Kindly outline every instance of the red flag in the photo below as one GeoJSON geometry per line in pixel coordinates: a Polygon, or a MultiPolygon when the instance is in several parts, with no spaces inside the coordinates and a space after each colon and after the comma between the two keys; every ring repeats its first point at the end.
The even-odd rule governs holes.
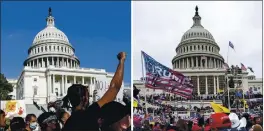
{"type": "Polygon", "coordinates": [[[245,65],[241,63],[241,70],[247,71],[246,70],[248,69],[244,66],[245,65]]]}

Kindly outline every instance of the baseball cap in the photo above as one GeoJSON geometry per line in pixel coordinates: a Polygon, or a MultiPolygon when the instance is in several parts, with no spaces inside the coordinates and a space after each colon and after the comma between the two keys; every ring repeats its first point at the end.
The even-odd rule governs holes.
{"type": "Polygon", "coordinates": [[[211,114],[210,118],[209,119],[209,125],[213,128],[231,128],[231,122],[228,115],[224,113],[214,113],[216,114],[211,114]]]}
{"type": "Polygon", "coordinates": [[[104,105],[101,109],[101,117],[104,121],[103,124],[103,126],[108,126],[120,120],[127,115],[131,114],[130,113],[130,108],[127,107],[129,106],[122,105],[122,104],[118,102],[113,101],[111,102],[110,102],[104,105]]]}

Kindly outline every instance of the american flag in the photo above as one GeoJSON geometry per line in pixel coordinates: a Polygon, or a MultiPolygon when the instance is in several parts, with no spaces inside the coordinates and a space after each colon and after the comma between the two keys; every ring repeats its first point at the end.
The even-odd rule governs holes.
{"type": "Polygon", "coordinates": [[[245,65],[241,63],[241,70],[247,71],[246,70],[248,69],[244,66],[245,65]]]}
{"type": "Polygon", "coordinates": [[[146,84],[145,82],[146,87],[154,89],[160,89],[168,92],[173,93],[186,98],[190,97],[192,93],[193,89],[193,85],[190,78],[189,78],[185,76],[181,73],[173,70],[161,64],[151,57],[144,52],[142,50],[142,54],[144,58],[144,59],[146,74],[146,84]]]}
{"type": "Polygon", "coordinates": [[[229,42],[229,46],[233,49],[234,49],[234,46],[232,42],[230,40],[229,42]]]}

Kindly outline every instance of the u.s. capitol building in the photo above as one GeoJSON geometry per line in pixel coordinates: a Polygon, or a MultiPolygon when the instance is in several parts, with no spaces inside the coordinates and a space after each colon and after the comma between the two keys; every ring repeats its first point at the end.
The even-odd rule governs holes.
{"type": "MultiPolygon", "coordinates": [[[[31,46],[28,50],[28,57],[23,62],[24,67],[18,79],[11,79],[9,83],[13,83],[15,88],[13,94],[17,100],[25,100],[25,104],[30,105],[33,103],[33,99],[40,105],[46,105],[48,102],[63,98],[67,93],[67,89],[73,84],[82,84],[89,87],[90,97],[90,101],[97,101],[107,90],[114,75],[114,73],[107,72],[105,69],[83,68],[80,67],[80,61],[76,55],[75,57],[75,50],[68,38],[64,33],[55,26],[55,18],[51,15],[51,9],[48,16],[46,19],[47,24],[45,28],[38,33],[35,37],[31,46]]],[[[123,95],[123,91],[124,83],[116,98],[116,101],[122,101],[123,95]]]]}
{"type": "MultiPolygon", "coordinates": [[[[215,95],[224,90],[226,86],[226,70],[224,66],[225,62],[223,56],[219,53],[220,49],[214,38],[212,34],[202,26],[201,22],[201,18],[198,11],[198,7],[196,7],[196,11],[193,18],[193,24],[190,29],[185,32],[182,37],[181,40],[175,50],[177,55],[173,57],[172,62],[172,66],[173,70],[183,73],[186,76],[190,77],[194,86],[194,94],[202,96],[215,95]]],[[[243,87],[243,91],[245,92],[252,88],[254,94],[261,93],[262,95],[262,78],[255,78],[255,76],[246,71],[242,71],[238,78],[242,81],[241,86],[243,87]]],[[[145,89],[142,80],[133,80],[136,87],[141,89],[142,96],[144,95],[145,89]]],[[[146,89],[146,94],[157,94],[164,92],[160,90],[146,89]]]]}

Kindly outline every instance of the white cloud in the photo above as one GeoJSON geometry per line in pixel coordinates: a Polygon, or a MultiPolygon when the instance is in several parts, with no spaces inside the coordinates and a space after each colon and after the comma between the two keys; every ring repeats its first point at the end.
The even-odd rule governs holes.
{"type": "Polygon", "coordinates": [[[142,75],[141,68],[141,50],[145,51],[148,54],[161,63],[169,67],[172,67],[171,60],[176,54],[175,49],[179,43],[184,32],[186,32],[192,26],[193,22],[192,18],[195,13],[195,6],[198,5],[199,9],[199,14],[202,18],[201,23],[207,30],[211,32],[214,38],[220,47],[220,53],[226,60],[227,56],[228,46],[228,41],[232,41],[235,47],[235,51],[229,48],[229,64],[240,65],[241,62],[246,66],[251,66],[255,72],[256,77],[262,77],[262,8],[261,1],[249,2],[244,1],[230,2],[226,1],[216,2],[183,2],[169,1],[163,2],[159,1],[155,2],[151,1],[133,1],[132,5],[133,51],[133,79],[139,79],[142,75]]]}

